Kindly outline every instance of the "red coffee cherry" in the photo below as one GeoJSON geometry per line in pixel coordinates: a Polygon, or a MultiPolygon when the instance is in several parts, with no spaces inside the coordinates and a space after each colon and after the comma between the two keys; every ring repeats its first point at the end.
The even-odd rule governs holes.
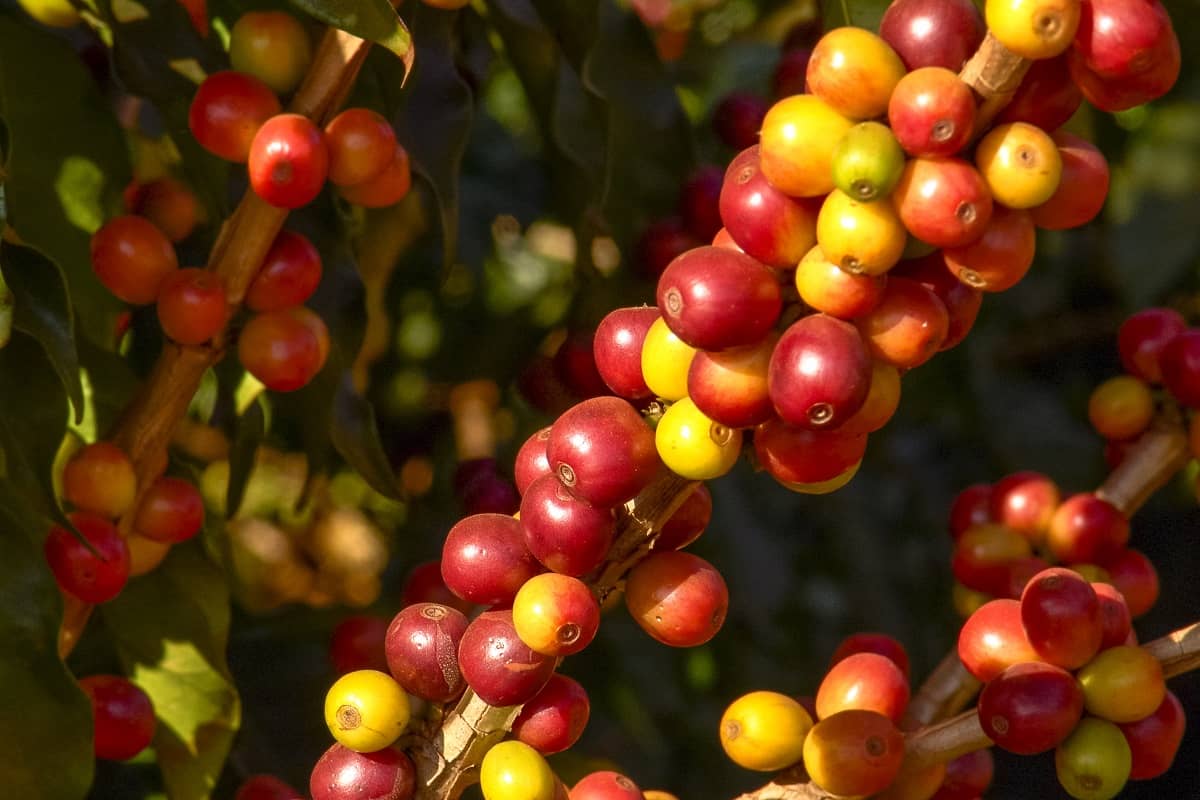
{"type": "Polygon", "coordinates": [[[384,617],[371,615],[357,615],[344,618],[334,629],[330,638],[329,655],[334,671],[338,676],[360,670],[388,671],[388,664],[385,654],[385,641],[389,623],[384,617]]]}
{"type": "Polygon", "coordinates": [[[977,704],[979,720],[986,734],[1002,749],[1022,755],[1033,755],[1051,750],[1067,737],[1079,722],[1084,706],[1083,693],[1072,674],[1059,667],[1035,662],[1012,665],[984,687],[977,704]]]}
{"type": "Polygon", "coordinates": [[[441,563],[441,573],[447,587],[458,596],[473,603],[492,605],[510,603],[526,580],[542,570],[525,544],[522,523],[510,516],[501,514],[477,514],[463,518],[451,528],[445,539],[441,563]]]}
{"type": "Polygon", "coordinates": [[[1097,596],[1100,606],[1100,611],[1103,634],[1100,649],[1102,650],[1128,643],[1132,628],[1131,614],[1125,598],[1117,588],[1107,583],[1093,582],[1091,585],[1097,596]]]}
{"type": "Polygon", "coordinates": [[[793,425],[813,429],[834,430],[861,408],[868,396],[872,372],[871,361],[861,335],[854,325],[824,314],[813,314],[797,320],[781,336],[771,356],[768,371],[768,391],[776,411],[783,420],[793,425]]]}
{"type": "Polygon", "coordinates": [[[277,115],[264,122],[254,137],[249,154],[248,167],[251,186],[258,196],[273,206],[294,209],[306,205],[316,198],[324,184],[328,173],[329,153],[320,131],[309,118],[297,114],[287,113],[277,115]]]}
{"type": "Polygon", "coordinates": [[[699,538],[709,524],[712,514],[712,501],[711,494],[705,484],[701,483],[691,492],[680,507],[663,525],[657,538],[652,545],[655,550],[681,550],[699,538]]]}
{"type": "Polygon", "coordinates": [[[323,367],[329,349],[328,332],[323,321],[316,313],[302,306],[256,315],[245,325],[238,339],[238,356],[243,366],[269,389],[283,392],[296,390],[306,385],[323,367]]]}
{"type": "Polygon", "coordinates": [[[77,530],[93,549],[89,549],[72,532],[61,526],[53,526],[44,543],[45,556],[59,586],[66,592],[88,603],[103,603],[115,597],[124,586],[129,576],[130,562],[129,550],[124,540],[111,522],[95,515],[76,511],[68,517],[77,530]]]}
{"type": "Polygon", "coordinates": [[[531,483],[522,499],[519,524],[523,530],[524,541],[532,555],[547,568],[558,573],[578,577],[596,568],[604,559],[612,542],[615,528],[615,517],[612,509],[594,506],[572,494],[554,474],[547,474],[531,483]]]}
{"type": "Polygon", "coordinates": [[[551,469],[547,454],[547,449],[551,428],[547,426],[530,435],[518,451],[514,464],[514,479],[518,492],[523,496],[531,484],[540,477],[551,474],[551,469]]]}
{"type": "Polygon", "coordinates": [[[1173,309],[1165,308],[1148,308],[1134,313],[1123,322],[1118,330],[1118,348],[1123,368],[1132,375],[1151,383],[1159,383],[1162,379],[1160,360],[1163,349],[1174,339],[1188,329],[1187,323],[1183,316],[1173,309]]]}
{"type": "Polygon", "coordinates": [[[1060,230],[1082,226],[1097,217],[1103,208],[1107,197],[1110,178],[1108,164],[1102,152],[1091,142],[1064,131],[1058,131],[1051,135],[1058,147],[1062,170],[1059,186],[1049,200],[1031,210],[1034,223],[1041,229],[1060,230]]]}
{"type": "Polygon", "coordinates": [[[1180,333],[1164,346],[1160,352],[1159,363],[1165,388],[1182,404],[1192,408],[1200,408],[1200,329],[1193,328],[1180,333]]]}
{"type": "Polygon", "coordinates": [[[991,749],[983,749],[958,757],[947,764],[946,775],[942,786],[931,800],[976,800],[987,790],[991,783],[994,770],[994,758],[991,749]]]}
{"type": "Polygon", "coordinates": [[[890,276],[880,303],[871,311],[854,321],[872,358],[903,370],[920,366],[941,350],[948,336],[950,320],[946,307],[933,291],[920,283],[907,278],[890,276]]]}
{"type": "Polygon", "coordinates": [[[631,570],[626,586],[625,604],[634,620],[656,640],[673,647],[693,647],[707,642],[718,632],[724,621],[728,608],[728,590],[720,573],[703,558],[681,551],[664,551],[650,556],[631,570]]]}
{"type": "Polygon", "coordinates": [[[246,74],[233,71],[224,71],[209,75],[196,91],[189,110],[189,128],[199,144],[214,155],[232,162],[247,162],[251,149],[251,144],[260,127],[269,119],[279,114],[282,110],[278,99],[268,86],[258,79],[246,74]]]}
{"type": "Polygon", "coordinates": [[[1132,768],[1129,777],[1134,780],[1148,780],[1164,774],[1173,762],[1185,731],[1186,717],[1181,703],[1172,692],[1167,691],[1164,700],[1152,714],[1138,721],[1119,725],[1132,753],[1132,768]]]}
{"type": "Polygon", "coordinates": [[[848,709],[863,709],[877,712],[899,724],[909,701],[910,691],[906,675],[890,658],[876,653],[858,652],[847,656],[831,666],[818,688],[815,702],[818,718],[823,719],[848,709]]]}
{"type": "Polygon", "coordinates": [[[1017,600],[997,599],[985,603],[967,619],[960,631],[957,648],[960,660],[969,672],[984,684],[990,681],[1012,665],[1028,661],[1039,661],[1040,657],[1029,642],[1021,621],[1021,605],[1017,600]]]}
{"type": "Polygon", "coordinates": [[[741,150],[755,145],[758,140],[758,133],[769,106],[765,101],[753,93],[742,91],[733,91],[726,95],[716,106],[713,113],[712,124],[717,135],[726,146],[735,150],[741,150]]]}
{"type": "Polygon", "coordinates": [[[463,692],[465,683],[457,663],[459,645],[469,623],[463,612],[435,603],[419,603],[405,608],[398,613],[387,627],[385,648],[387,668],[400,685],[408,692],[434,703],[451,702],[463,692]]]}
{"type": "Polygon", "coordinates": [[[610,390],[619,396],[631,400],[645,398],[652,395],[644,380],[641,365],[641,353],[648,329],[660,315],[657,308],[642,306],[616,309],[607,314],[597,327],[593,339],[593,356],[596,368],[601,378],[610,390]]]}
{"type": "Polygon", "coordinates": [[[983,41],[986,29],[982,15],[971,0],[896,0],[889,5],[880,22],[880,36],[891,45],[909,70],[930,66],[938,66],[957,72],[983,41]]]}
{"type": "Polygon", "coordinates": [[[526,703],[512,726],[512,733],[516,738],[545,755],[549,755],[567,750],[575,744],[586,726],[590,713],[590,702],[584,687],[575,680],[556,673],[535,697],[526,703]]]}
{"type": "Polygon", "coordinates": [[[253,311],[260,312],[274,311],[303,304],[315,291],[320,282],[323,268],[320,254],[308,239],[301,234],[284,230],[277,235],[253,280],[247,290],[244,300],[246,306],[253,311]]]}
{"type": "Polygon", "coordinates": [[[779,284],[770,270],[748,255],[723,248],[704,246],[688,251],[671,262],[658,281],[657,304],[667,324],[680,339],[693,347],[713,350],[755,344],[768,333],[779,316],[782,306],[782,297],[779,284]]]}
{"type": "Polygon", "coordinates": [[[910,663],[908,654],[903,644],[891,636],[882,633],[862,632],[849,635],[841,642],[831,658],[830,663],[831,667],[851,655],[858,653],[873,653],[886,657],[896,665],[907,681],[910,674],[910,663]]]}
{"type": "Polygon", "coordinates": [[[772,477],[785,485],[822,483],[834,479],[859,462],[865,452],[868,437],[864,434],[845,431],[841,428],[830,430],[812,430],[790,425],[778,419],[766,422],[756,430],[754,438],[755,453],[759,462],[772,477]]]}
{"type": "Polygon", "coordinates": [[[941,300],[947,311],[949,323],[946,337],[939,351],[949,350],[963,341],[974,325],[982,305],[983,295],[982,291],[967,285],[956,278],[947,268],[943,252],[936,251],[924,257],[901,262],[890,272],[890,276],[913,280],[930,290],[941,300]]]}
{"type": "Polygon", "coordinates": [[[584,399],[610,395],[609,389],[598,371],[594,356],[594,331],[586,329],[571,329],[563,340],[553,355],[553,365],[555,372],[569,391],[577,397],[584,399]]]}
{"type": "Polygon", "coordinates": [[[635,247],[635,262],[646,277],[656,280],[673,260],[687,251],[705,244],[687,229],[681,217],[672,216],[652,223],[644,230],[635,247]]]}
{"type": "Polygon", "coordinates": [[[233,800],[303,800],[302,794],[282,780],[272,775],[259,774],[249,776],[238,788],[233,800]]]}
{"type": "Polygon", "coordinates": [[[225,286],[219,275],[206,269],[196,268],[185,268],[173,272],[162,282],[157,303],[157,314],[164,333],[178,344],[196,346],[209,341],[223,329],[226,320],[227,310],[225,286]]]}
{"type": "Polygon", "coordinates": [[[103,285],[122,301],[136,305],[143,305],[156,301],[162,281],[178,267],[177,257],[171,242],[153,223],[144,218],[130,215],[116,217],[104,224],[92,237],[90,244],[90,257],[93,270],[103,285]]]}
{"type": "Polygon", "coordinates": [[[393,160],[396,144],[395,131],[387,120],[377,112],[366,108],[349,108],[338,114],[326,125],[324,133],[330,156],[329,180],[337,186],[350,186],[363,183],[379,175],[393,160]]]}
{"type": "Polygon", "coordinates": [[[775,411],[769,390],[768,370],[779,338],[772,332],[761,342],[755,345],[714,352],[700,350],[694,355],[688,372],[687,385],[688,395],[702,413],[712,421],[731,428],[749,428],[762,423],[774,416],[775,411]]]}
{"type": "Polygon", "coordinates": [[[358,753],[336,742],[319,759],[310,776],[309,792],[314,800],[350,800],[354,798],[369,798],[373,800],[411,800],[415,789],[416,779],[415,767],[407,755],[392,747],[369,753],[358,753]]]}
{"type": "Polygon", "coordinates": [[[1100,649],[1104,633],[1100,602],[1088,581],[1071,570],[1063,568],[1052,568],[1035,575],[1025,588],[1021,596],[1021,616],[1028,640],[1044,661],[1067,670],[1074,670],[1086,664],[1100,649]]]}
{"type": "Polygon", "coordinates": [[[956,541],[968,530],[978,525],[991,521],[990,510],[990,501],[992,490],[991,483],[976,483],[965,488],[957,494],[951,505],[949,526],[952,538],[956,541]]]}
{"type": "Polygon", "coordinates": [[[1035,60],[1018,87],[1015,95],[996,117],[996,123],[1026,122],[1048,132],[1054,131],[1070,119],[1082,103],[1083,97],[1078,87],[1071,78],[1068,66],[1069,55],[1065,53],[1052,58],[1035,60]]]}
{"type": "Polygon", "coordinates": [[[176,543],[184,541],[198,534],[203,525],[205,513],[203,499],[198,489],[190,482],[179,478],[163,476],[157,479],[142,499],[134,524],[134,529],[139,535],[155,541],[176,543]]]}
{"type": "Polygon", "coordinates": [[[462,637],[458,651],[458,662],[463,676],[476,695],[489,704],[498,706],[519,705],[531,700],[546,684],[554,671],[556,659],[536,653],[521,641],[513,625],[511,611],[489,611],[482,614],[470,623],[462,637]]]}
{"type": "Polygon", "coordinates": [[[1027,273],[1032,265],[1036,246],[1036,229],[1030,212],[1002,207],[996,208],[988,225],[978,239],[964,246],[944,249],[945,263],[951,273],[966,285],[982,291],[993,292],[1005,291],[1018,283],[1027,273]]]}
{"type": "Polygon", "coordinates": [[[137,479],[134,468],[127,455],[112,442],[100,441],[82,448],[71,457],[64,469],[62,480],[64,499],[80,511],[88,512],[112,519],[119,518],[132,508],[137,493],[137,479]]]}
{"type": "Polygon", "coordinates": [[[148,746],[153,738],[156,726],[155,712],[150,699],[143,690],[123,677],[114,675],[96,675],[82,678],[78,683],[91,700],[94,728],[94,750],[97,758],[122,761],[134,757],[148,746]]]}
{"type": "Polygon", "coordinates": [[[938,247],[954,247],[969,244],[983,234],[991,217],[993,209],[992,197],[983,178],[974,166],[958,158],[937,159],[915,158],[908,162],[892,196],[897,212],[908,231],[919,240],[938,247]]]}
{"type": "Polygon", "coordinates": [[[993,520],[1020,532],[1035,543],[1041,542],[1059,504],[1060,492],[1053,480],[1040,473],[1026,470],[1013,473],[999,480],[993,485],[990,504],[990,515],[993,520]]]}
{"type": "Polygon", "coordinates": [[[1158,599],[1160,587],[1158,575],[1153,563],[1141,552],[1132,548],[1125,548],[1116,557],[1103,562],[1103,566],[1109,573],[1112,584],[1126,600],[1130,614],[1134,617],[1141,616],[1150,610],[1158,599]]]}
{"type": "Polygon", "coordinates": [[[939,67],[926,67],[909,73],[900,80],[890,98],[888,109],[888,121],[899,143],[908,154],[916,156],[953,156],[963,149],[970,139],[974,127],[975,103],[973,92],[958,76],[957,72],[939,67]]]}
{"type": "Polygon", "coordinates": [[[1058,560],[1065,563],[1103,563],[1119,554],[1128,542],[1130,534],[1129,522],[1123,514],[1108,502],[1091,493],[1081,493],[1066,499],[1053,514],[1046,539],[1051,551],[1058,560]]]}
{"type": "Polygon", "coordinates": [[[992,523],[986,523],[969,529],[956,542],[954,555],[952,559],[952,570],[956,579],[965,586],[976,591],[998,596],[1006,595],[1010,580],[1010,564],[1031,554],[1031,543],[1019,533],[1005,526],[992,523]]]}
{"type": "Polygon", "coordinates": [[[596,397],[582,402],[563,413],[552,426],[547,448],[548,461],[554,473],[574,495],[597,507],[612,507],[630,500],[652,481],[660,466],[653,433],[636,410],[623,399],[612,397],[596,397]]]}
{"type": "Polygon", "coordinates": [[[409,193],[412,183],[410,160],[407,150],[398,143],[394,146],[391,159],[380,173],[364,182],[350,186],[339,187],[339,192],[347,201],[366,208],[383,208],[396,204],[409,193]]]}
{"type": "Polygon", "coordinates": [[[601,771],[591,773],[580,779],[570,791],[568,800],[643,800],[643,791],[629,778],[613,771],[601,771]]]}
{"type": "Polygon", "coordinates": [[[794,282],[801,299],[815,310],[845,320],[851,320],[862,316],[874,309],[882,299],[888,278],[887,274],[873,275],[864,273],[851,274],[829,260],[818,244],[805,254],[795,269],[794,282]]]}

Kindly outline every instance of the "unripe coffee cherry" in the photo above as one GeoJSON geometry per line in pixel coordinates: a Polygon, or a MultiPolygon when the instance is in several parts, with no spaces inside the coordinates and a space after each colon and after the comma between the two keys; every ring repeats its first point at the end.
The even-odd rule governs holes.
{"type": "Polygon", "coordinates": [[[533,650],[547,656],[565,656],[580,652],[590,644],[596,633],[600,620],[600,606],[588,586],[577,578],[553,573],[546,573],[532,577],[521,587],[513,601],[513,624],[522,641],[533,650]]]}
{"type": "Polygon", "coordinates": [[[120,518],[133,506],[137,491],[137,479],[133,465],[126,454],[112,442],[100,441],[84,447],[71,457],[64,469],[62,480],[64,499],[80,511],[88,512],[112,519],[120,518]]]}
{"type": "Polygon", "coordinates": [[[339,743],[360,753],[375,752],[391,745],[400,735],[408,724],[410,712],[408,695],[390,675],[374,670],[360,670],[341,676],[331,687],[325,699],[325,719],[330,732],[339,743]]]}
{"type": "Polygon", "coordinates": [[[312,54],[311,42],[303,25],[291,14],[275,11],[251,12],[243,13],[234,24],[230,32],[229,49],[230,60],[234,69],[258,78],[277,93],[287,94],[298,86],[309,66],[312,54]]]}
{"type": "Polygon", "coordinates": [[[777,771],[799,761],[802,755],[804,740],[813,725],[812,718],[802,705],[792,697],[773,691],[755,691],[740,697],[727,707],[720,721],[720,739],[726,754],[742,768],[760,771],[777,771]]]}

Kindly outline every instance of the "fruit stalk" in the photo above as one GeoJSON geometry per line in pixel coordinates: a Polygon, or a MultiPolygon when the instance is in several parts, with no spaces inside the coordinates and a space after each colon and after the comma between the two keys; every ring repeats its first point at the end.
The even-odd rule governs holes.
{"type": "MultiPolygon", "coordinates": [[[[164,471],[167,464],[167,447],[206,371],[224,355],[226,333],[224,329],[208,344],[184,347],[167,341],[150,375],[123,412],[108,438],[121,447],[133,463],[139,488],[138,501],[120,523],[122,533],[128,536],[143,494],[164,471]]],[[[222,276],[227,288],[228,318],[232,318],[273,241],[286,219],[288,211],[270,206],[248,189],[234,214],[224,224],[210,255],[208,269],[222,276]]],[[[327,30],[310,68],[289,109],[322,122],[330,115],[354,81],[371,44],[338,29],[327,30]]],[[[90,617],[91,606],[67,594],[58,648],[63,659],[72,651],[90,617]]]]}
{"type": "Polygon", "coordinates": [[[975,118],[974,138],[986,131],[995,117],[1012,98],[1032,62],[1013,53],[1006,48],[989,32],[977,51],[961,70],[960,77],[981,99],[975,118]]]}
{"type": "Polygon", "coordinates": [[[952,650],[942,660],[911,699],[904,718],[905,726],[911,728],[927,726],[952,716],[967,704],[980,687],[979,683],[966,669],[959,658],[956,650],[952,650]]]}

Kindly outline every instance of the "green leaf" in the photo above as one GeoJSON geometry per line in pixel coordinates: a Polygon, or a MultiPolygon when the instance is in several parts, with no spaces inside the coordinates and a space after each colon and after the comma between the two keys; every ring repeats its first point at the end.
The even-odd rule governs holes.
{"type": "Polygon", "coordinates": [[[211,795],[241,720],[240,700],[225,659],[230,618],[230,596],[222,570],[205,556],[200,542],[194,541],[174,547],[165,562],[153,572],[132,581],[117,598],[100,608],[127,673],[150,697],[159,720],[153,744],[170,798],[202,798],[211,795]]]}
{"type": "Polygon", "coordinates": [[[0,508],[0,636],[5,644],[0,650],[0,678],[7,701],[0,704],[0,772],[4,777],[4,796],[29,800],[55,800],[84,797],[92,781],[94,762],[90,702],[57,654],[57,635],[62,616],[62,599],[37,544],[40,539],[0,508]]]}
{"type": "Polygon", "coordinates": [[[390,498],[400,499],[396,479],[381,442],[373,408],[367,400],[355,390],[351,382],[349,373],[344,373],[339,381],[334,401],[329,433],[336,450],[375,490],[390,498]]]}
{"type": "Polygon", "coordinates": [[[290,0],[291,4],[318,20],[362,38],[378,43],[399,57],[404,66],[405,75],[412,70],[414,57],[413,38],[389,0],[290,0]]]}
{"type": "Polygon", "coordinates": [[[249,479],[254,467],[257,449],[264,437],[266,430],[266,420],[261,397],[255,399],[237,421],[235,435],[229,458],[229,480],[226,492],[225,508],[227,518],[232,518],[241,506],[249,479]]]}
{"type": "Polygon", "coordinates": [[[131,176],[124,139],[107,101],[68,43],[39,29],[23,25],[12,17],[0,17],[0,114],[9,132],[9,144],[5,193],[7,218],[22,239],[61,267],[85,332],[98,342],[108,341],[120,303],[102,286],[90,267],[89,237],[120,205],[121,192],[131,176]]]}
{"type": "Polygon", "coordinates": [[[74,334],[74,319],[63,276],[57,265],[34,250],[5,243],[0,249],[0,263],[16,303],[14,322],[15,328],[34,337],[43,347],[71,401],[77,422],[82,420],[84,401],[74,334]]]}

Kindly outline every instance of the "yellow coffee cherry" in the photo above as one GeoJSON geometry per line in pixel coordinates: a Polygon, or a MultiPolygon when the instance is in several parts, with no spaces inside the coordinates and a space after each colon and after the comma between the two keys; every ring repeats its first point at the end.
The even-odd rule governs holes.
{"type": "Polygon", "coordinates": [[[649,389],[657,396],[669,401],[679,400],[687,396],[687,376],[696,350],[677,337],[667,325],[664,319],[658,318],[648,329],[642,348],[641,359],[643,377],[649,389]]]}
{"type": "Polygon", "coordinates": [[[804,94],[790,96],[775,103],[765,116],[760,135],[760,170],[770,183],[784,193],[796,197],[817,197],[834,189],[832,154],[837,145],[854,122],[836,111],[815,95],[804,94]]]}
{"type": "Polygon", "coordinates": [[[410,716],[409,698],[402,688],[391,676],[377,670],[358,670],[342,676],[330,688],[325,701],[325,719],[330,732],[340,744],[357,752],[375,752],[391,745],[407,726],[410,716]]]}
{"type": "Polygon", "coordinates": [[[1154,414],[1154,399],[1148,384],[1132,375],[1122,375],[1110,379],[1097,386],[1089,398],[1088,413],[1089,419],[1096,431],[1107,439],[1118,440],[1129,439],[1141,433],[1149,426],[1154,414]]]}
{"type": "Polygon", "coordinates": [[[879,275],[887,271],[898,262],[906,246],[907,232],[892,204],[885,202],[859,202],[837,189],[827,196],[818,215],[817,228],[818,245],[828,261],[853,274],[879,275]]]}
{"type": "Polygon", "coordinates": [[[234,24],[230,33],[229,52],[231,63],[235,70],[253,75],[261,80],[277,93],[287,94],[297,87],[304,76],[311,61],[312,51],[311,43],[306,29],[294,16],[282,11],[256,11],[243,14],[234,24]]]}
{"type": "Polygon", "coordinates": [[[555,800],[556,780],[553,772],[542,755],[525,743],[513,739],[496,744],[484,756],[480,769],[480,787],[485,800],[555,800]]]}
{"type": "Polygon", "coordinates": [[[985,15],[987,26],[994,37],[1010,51],[1027,59],[1046,59],[1059,55],[1067,49],[1074,39],[1080,18],[1080,0],[985,0],[985,15]]]}
{"type": "Polygon", "coordinates": [[[656,446],[660,457],[666,466],[680,476],[694,480],[708,480],[725,474],[734,466],[741,452],[743,432],[716,423],[701,412],[690,398],[685,397],[672,405],[660,420],[655,433],[656,446]]]}
{"type": "Polygon", "coordinates": [[[728,706],[720,722],[720,740],[727,755],[741,767],[759,771],[774,771],[782,769],[800,760],[803,753],[804,740],[813,725],[811,716],[798,701],[786,695],[771,691],[755,691],[740,697],[728,706]]]}
{"type": "Polygon", "coordinates": [[[1036,126],[1021,121],[998,126],[988,133],[980,142],[976,151],[976,164],[996,202],[1013,209],[1027,209],[1046,203],[1058,188],[1062,174],[1062,161],[1058,148],[1050,136],[1036,126]]]}
{"type": "Polygon", "coordinates": [[[1157,709],[1165,697],[1166,689],[1161,665],[1153,655],[1139,647],[1131,645],[1122,645],[1102,651],[1077,672],[1076,676],[1083,691],[1085,707],[1089,713],[1116,723],[1132,723],[1147,717],[1157,709]]]}

